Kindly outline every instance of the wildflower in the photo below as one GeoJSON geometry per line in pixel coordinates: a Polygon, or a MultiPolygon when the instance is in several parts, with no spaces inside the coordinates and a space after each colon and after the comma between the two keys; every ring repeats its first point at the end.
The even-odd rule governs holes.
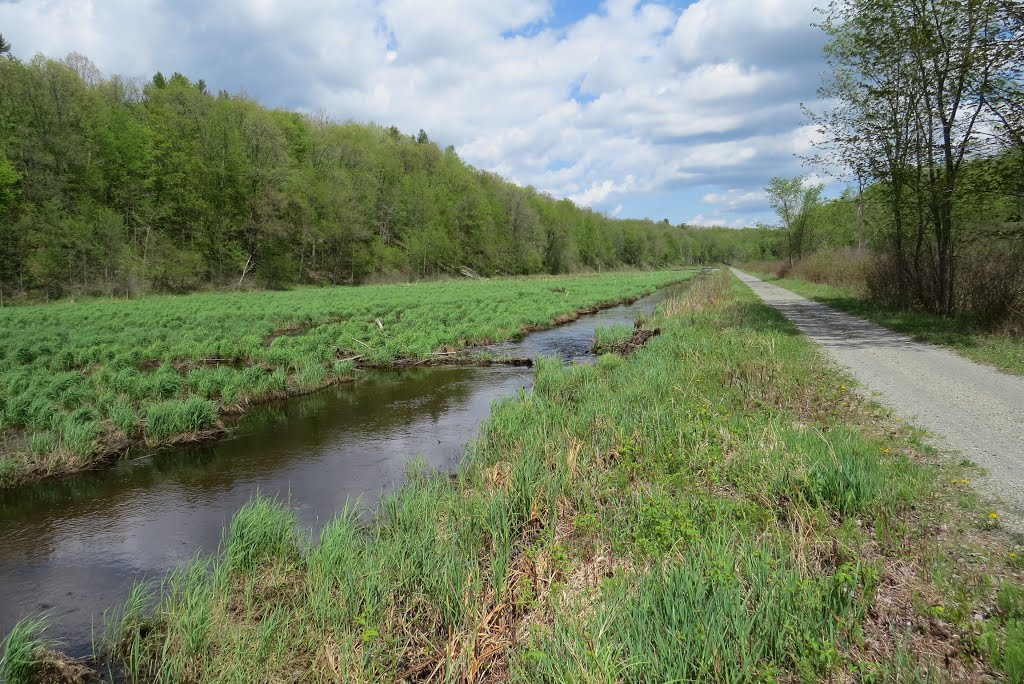
{"type": "Polygon", "coordinates": [[[942,606],[936,606],[934,609],[935,611],[940,613],[944,612],[944,607],[942,606]]]}
{"type": "Polygon", "coordinates": [[[841,385],[840,389],[842,390],[840,391],[846,391],[847,389],[848,388],[844,385],[841,385]]]}
{"type": "Polygon", "coordinates": [[[887,454],[891,454],[891,449],[889,448],[883,448],[879,450],[882,451],[880,452],[887,454]]]}
{"type": "Polygon", "coordinates": [[[1009,558],[1014,559],[1018,558],[1017,557],[1017,553],[1013,552],[1010,552],[1009,554],[1009,558]]]}
{"type": "Polygon", "coordinates": [[[961,479],[961,483],[966,485],[967,483],[968,485],[968,481],[967,479],[963,479],[962,481],[961,479]]]}
{"type": "Polygon", "coordinates": [[[995,520],[999,518],[999,517],[998,513],[994,512],[993,512],[989,514],[989,518],[993,520],[995,520]]]}

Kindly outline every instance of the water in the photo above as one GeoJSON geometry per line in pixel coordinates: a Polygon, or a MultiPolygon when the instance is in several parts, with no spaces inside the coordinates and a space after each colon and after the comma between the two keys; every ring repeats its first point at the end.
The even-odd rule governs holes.
{"type": "MultiPolygon", "coordinates": [[[[495,367],[483,368],[439,368],[363,374],[359,383],[257,407],[233,424],[230,437],[204,446],[167,450],[102,471],[21,489],[0,497],[0,637],[25,615],[46,612],[51,616],[50,636],[59,638],[68,654],[81,655],[91,651],[92,637],[102,632],[103,611],[121,603],[136,580],[162,578],[176,563],[217,549],[229,518],[257,492],[292,501],[304,525],[316,530],[342,510],[348,500],[358,498],[371,507],[386,488],[401,484],[408,461],[419,455],[433,468],[452,469],[496,399],[511,396],[532,384],[530,369],[495,367]]],[[[587,361],[597,327],[631,323],[638,314],[650,312],[671,288],[633,304],[612,308],[554,329],[530,334],[520,342],[498,345],[493,349],[518,357],[558,356],[574,363],[587,361]]]]}

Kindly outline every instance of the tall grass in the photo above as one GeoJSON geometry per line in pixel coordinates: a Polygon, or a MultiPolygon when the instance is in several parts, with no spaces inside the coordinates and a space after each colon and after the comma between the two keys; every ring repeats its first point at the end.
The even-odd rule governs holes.
{"type": "Polygon", "coordinates": [[[595,341],[592,348],[593,352],[599,354],[616,351],[632,337],[633,332],[633,328],[629,326],[619,324],[598,328],[595,332],[595,341]]]}
{"type": "Polygon", "coordinates": [[[589,609],[571,602],[558,613],[553,628],[537,630],[531,643],[520,652],[515,664],[520,679],[543,682],[634,681],[638,682],[713,681],[734,683],[770,680],[788,671],[807,681],[826,679],[841,659],[840,645],[864,615],[870,595],[864,593],[860,569],[850,566],[833,573],[810,578],[796,566],[785,542],[753,542],[723,528],[689,546],[686,553],[646,574],[619,578],[604,585],[599,602],[589,609]]]}
{"type": "Polygon", "coordinates": [[[170,400],[150,405],[146,413],[146,436],[153,441],[161,441],[174,436],[198,432],[212,428],[217,424],[218,414],[216,405],[211,401],[196,397],[183,400],[170,400]]]}
{"type": "Polygon", "coordinates": [[[547,325],[559,317],[599,304],[631,299],[696,273],[669,271],[343,288],[311,288],[294,291],[154,297],[147,300],[9,308],[0,310],[0,432],[27,433],[32,454],[0,454],[1,486],[64,469],[84,467],[121,447],[126,439],[159,442],[212,428],[221,410],[237,411],[253,401],[316,389],[352,372],[355,362],[387,363],[401,358],[426,357],[442,349],[518,337],[525,327],[547,325]],[[32,435],[58,434],[51,444],[44,436],[32,443],[32,435]],[[83,408],[91,414],[68,420],[83,408]]]}
{"type": "Polygon", "coordinates": [[[295,516],[285,504],[257,497],[233,519],[221,553],[186,565],[161,586],[155,608],[140,611],[143,592],[132,598],[120,631],[111,636],[115,660],[131,681],[480,681],[506,672],[513,681],[690,681],[825,680],[849,677],[861,627],[877,586],[879,565],[859,554],[867,530],[877,521],[894,520],[926,491],[935,474],[906,456],[907,436],[877,434],[851,417],[833,371],[784,320],[722,274],[693,291],[693,300],[669,307],[676,315],[657,319],[664,333],[627,360],[564,368],[557,360],[539,363],[533,393],[498,402],[454,478],[412,466],[405,486],[384,496],[371,525],[354,503],[323,529],[315,543],[295,527],[295,516]]]}
{"type": "Polygon", "coordinates": [[[7,684],[35,684],[37,674],[42,670],[42,655],[52,645],[43,637],[48,621],[42,617],[29,617],[18,622],[0,644],[0,682],[7,684]]]}

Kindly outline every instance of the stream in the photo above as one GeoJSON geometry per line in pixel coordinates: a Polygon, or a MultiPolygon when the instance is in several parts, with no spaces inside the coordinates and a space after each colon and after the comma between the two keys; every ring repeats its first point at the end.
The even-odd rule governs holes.
{"type": "MultiPolygon", "coordinates": [[[[232,423],[229,437],[204,445],[162,450],[157,454],[123,462],[112,468],[21,488],[0,496],[0,640],[25,615],[45,613],[51,618],[47,635],[72,656],[86,655],[103,630],[103,611],[121,604],[136,581],[161,578],[178,563],[217,550],[231,516],[257,493],[291,501],[303,525],[316,531],[343,509],[347,500],[359,498],[372,508],[383,491],[402,484],[406,465],[417,455],[436,469],[452,470],[496,399],[512,396],[532,384],[531,369],[496,366],[435,368],[361,373],[359,382],[330,388],[315,394],[257,406],[232,423]]],[[[518,342],[496,345],[488,349],[515,357],[560,357],[567,362],[588,362],[596,328],[631,323],[638,314],[653,312],[658,302],[686,284],[669,287],[632,304],[610,308],[559,327],[530,334],[518,342]]]]}

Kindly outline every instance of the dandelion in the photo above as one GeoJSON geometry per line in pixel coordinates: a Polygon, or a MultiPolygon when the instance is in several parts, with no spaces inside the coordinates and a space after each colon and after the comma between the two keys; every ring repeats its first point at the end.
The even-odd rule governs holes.
{"type": "Polygon", "coordinates": [[[1018,554],[1014,552],[1010,552],[1009,554],[1009,558],[1012,559],[1016,559],[1018,554]]]}
{"type": "Polygon", "coordinates": [[[968,485],[968,481],[967,479],[963,479],[962,481],[961,479],[961,483],[966,485],[967,483],[968,485]]]}
{"type": "Polygon", "coordinates": [[[999,517],[998,513],[994,512],[989,513],[989,518],[993,520],[997,520],[999,517]]]}
{"type": "Polygon", "coordinates": [[[879,450],[882,451],[880,452],[887,454],[891,454],[891,449],[889,448],[883,448],[879,450]]]}

